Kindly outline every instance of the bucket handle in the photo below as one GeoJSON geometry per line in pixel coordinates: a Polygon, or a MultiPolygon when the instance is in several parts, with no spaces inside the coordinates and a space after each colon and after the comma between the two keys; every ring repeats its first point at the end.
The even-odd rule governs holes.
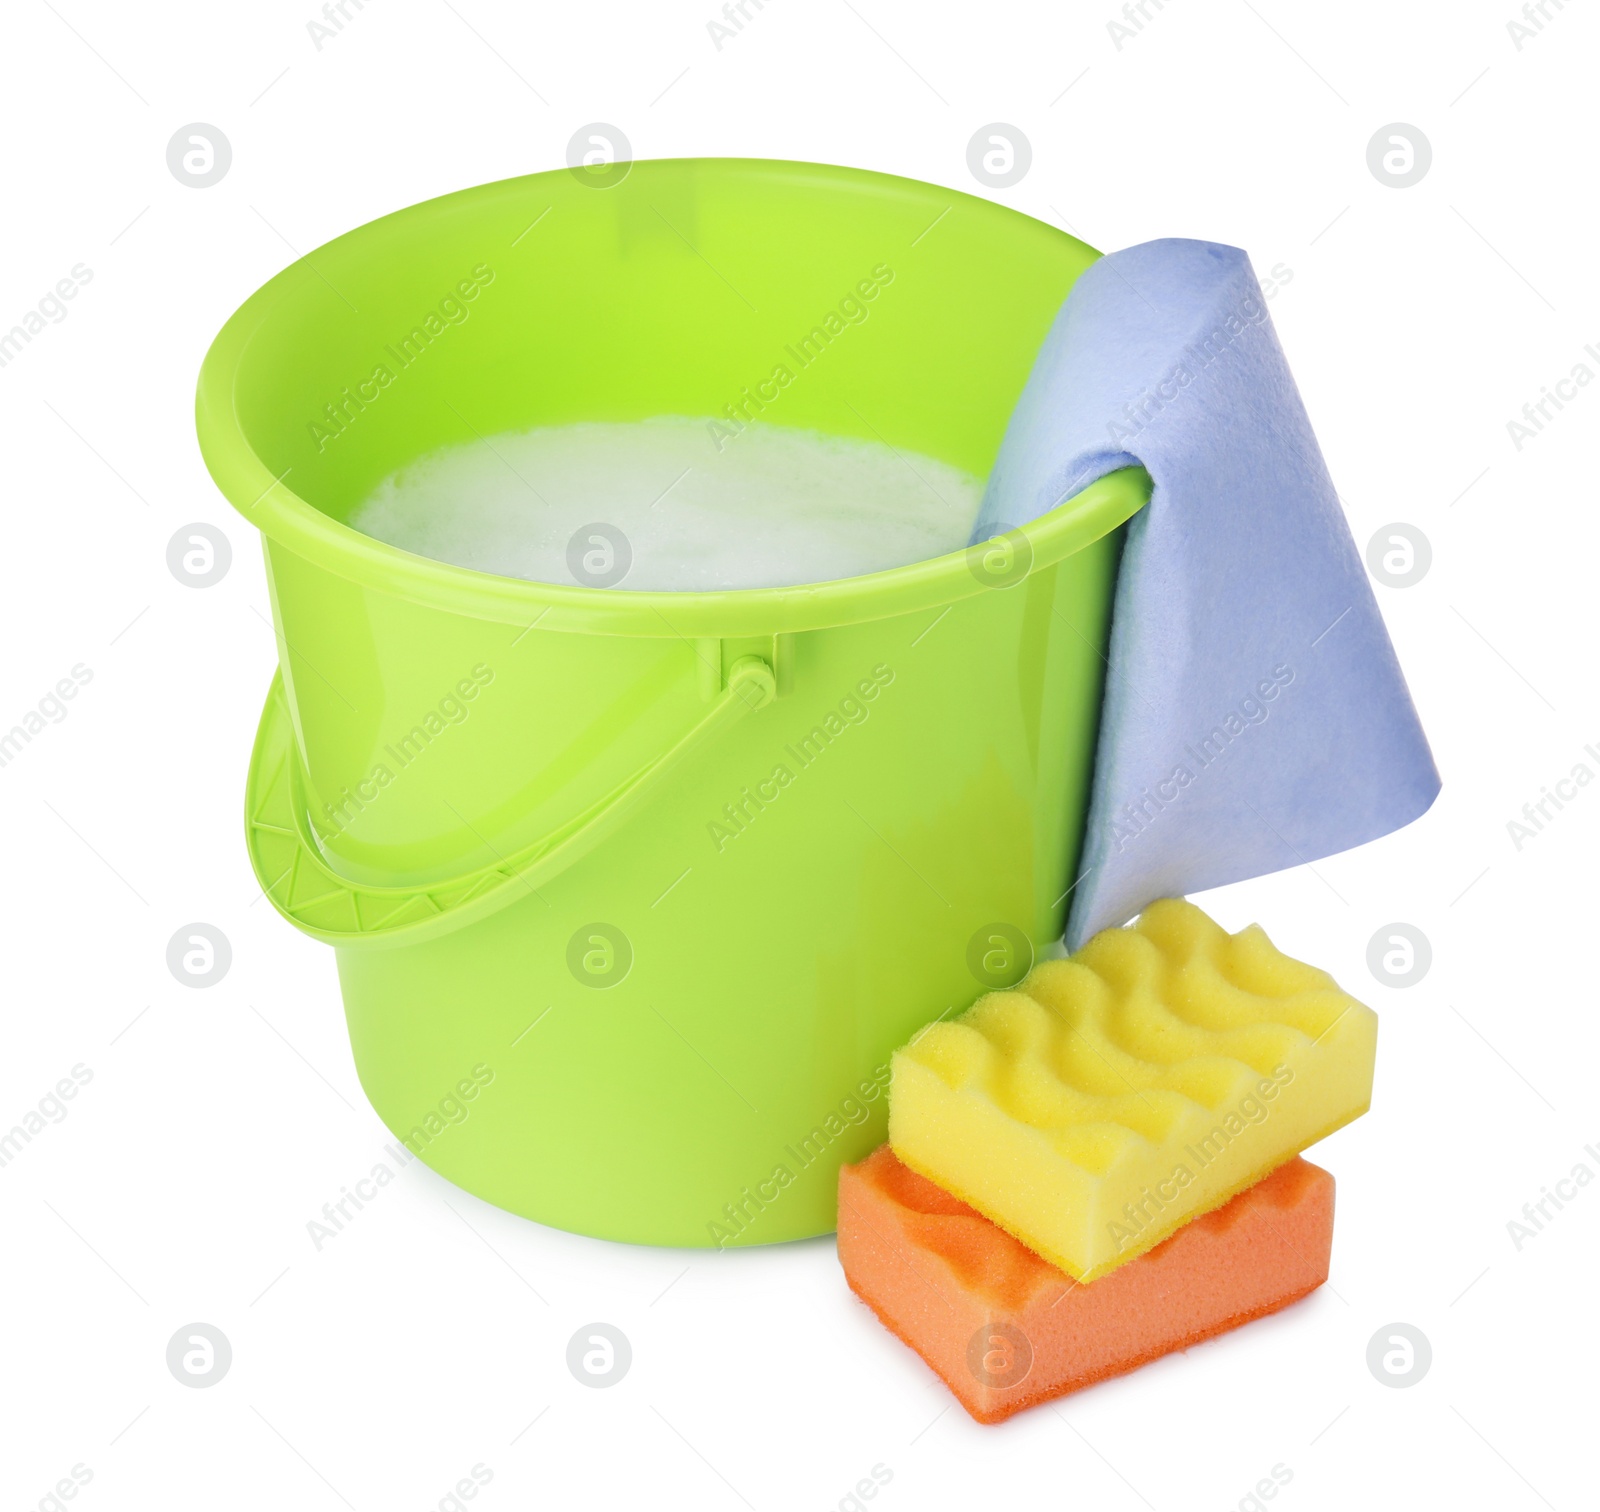
{"type": "Polygon", "coordinates": [[[508,858],[437,884],[394,888],[352,882],[328,868],[311,834],[303,803],[296,800],[300,774],[280,677],[275,679],[257,735],[246,796],[247,843],[256,877],[274,908],[304,933],[339,946],[418,942],[488,914],[547,883],[586,854],[650,799],[680,763],[728,728],[775,699],[778,685],[773,667],[761,656],[747,655],[728,668],[726,686],[700,720],[670,748],[564,826],[508,858]]]}

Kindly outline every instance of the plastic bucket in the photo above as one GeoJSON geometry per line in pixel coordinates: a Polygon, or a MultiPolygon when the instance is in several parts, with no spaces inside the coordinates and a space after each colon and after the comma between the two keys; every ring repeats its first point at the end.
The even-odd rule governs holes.
{"type": "Polygon", "coordinates": [[[920,1025],[1023,973],[1033,948],[1059,937],[1086,803],[1120,526],[1148,497],[1143,472],[1116,473],[999,543],[879,574],[800,588],[681,595],[555,586],[490,576],[415,557],[354,532],[341,521],[383,475],[440,445],[540,424],[672,414],[722,417],[732,447],[743,424],[777,424],[873,438],[984,474],[1049,323],[1092,250],[1030,218],[941,188],[859,171],[775,161],[644,161],[601,190],[580,172],[538,174],[428,201],[342,236],[283,271],[240,308],[216,339],[201,372],[196,419],[205,461],[222,491],[263,534],[280,664],[253,751],[247,793],[248,844],[261,887],[292,924],[335,946],[356,1067],[375,1110],[411,1151],[462,1188],[541,1222],[606,1238],[693,1246],[795,1239],[834,1227],[836,1169],[884,1138],[888,1053],[920,1025]]]}

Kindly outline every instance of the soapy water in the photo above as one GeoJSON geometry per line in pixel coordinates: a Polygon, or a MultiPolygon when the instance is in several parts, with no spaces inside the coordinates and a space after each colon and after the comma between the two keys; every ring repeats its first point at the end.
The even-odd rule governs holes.
{"type": "Polygon", "coordinates": [[[851,577],[921,561],[966,548],[982,501],[983,481],[945,463],[881,443],[771,426],[752,426],[715,448],[705,418],[666,416],[630,423],[582,423],[541,428],[458,444],[423,457],[383,480],[348,519],[353,528],[411,553],[479,571],[543,582],[639,590],[694,591],[800,585],[851,577]]]}

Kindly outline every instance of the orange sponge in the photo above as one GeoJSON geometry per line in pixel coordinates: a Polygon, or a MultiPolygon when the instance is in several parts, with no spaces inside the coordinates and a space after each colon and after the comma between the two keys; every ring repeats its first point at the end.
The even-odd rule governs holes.
{"type": "Polygon", "coordinates": [[[960,1200],[903,1164],[886,1144],[858,1165],[841,1169],[838,1250],[849,1284],[888,1328],[925,1358],[978,1422],[995,1423],[1028,1406],[1121,1373],[1286,1306],[1323,1284],[1329,1271],[1335,1180],[1321,1168],[1295,1157],[1223,1206],[1186,1224],[1160,1245],[1092,1283],[1078,1283],[960,1200]]]}

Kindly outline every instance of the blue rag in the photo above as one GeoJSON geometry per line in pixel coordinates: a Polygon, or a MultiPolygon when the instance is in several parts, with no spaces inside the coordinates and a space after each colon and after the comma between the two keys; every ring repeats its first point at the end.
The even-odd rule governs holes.
{"type": "Polygon", "coordinates": [[[1155,483],[1149,505],[1129,523],[1114,600],[1107,678],[1085,839],[1065,936],[1071,950],[1160,897],[1184,895],[1316,860],[1394,831],[1424,813],[1440,790],[1440,779],[1360,559],[1247,257],[1240,249],[1170,238],[1104,256],[1081,275],[1044,342],[989,479],[975,542],[1033,520],[1111,470],[1141,463],[1155,483]]]}

